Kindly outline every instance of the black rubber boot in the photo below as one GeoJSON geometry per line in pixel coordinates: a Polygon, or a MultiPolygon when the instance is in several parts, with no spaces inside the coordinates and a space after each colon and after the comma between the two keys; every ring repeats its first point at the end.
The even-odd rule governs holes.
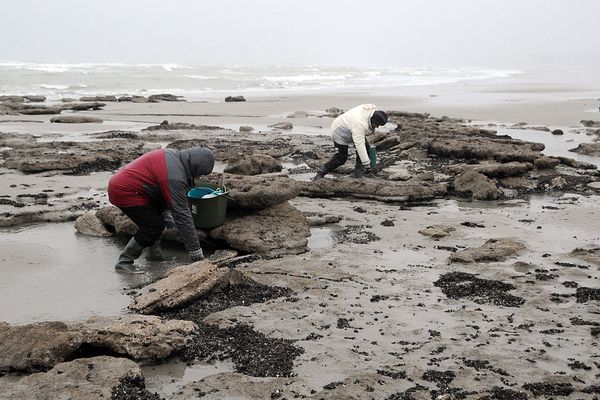
{"type": "Polygon", "coordinates": [[[144,248],[132,237],[120,255],[117,262],[115,266],[115,271],[120,272],[134,274],[138,274],[145,273],[145,270],[139,269],[134,265],[134,261],[139,258],[144,248]]]}
{"type": "Polygon", "coordinates": [[[316,181],[324,178],[327,173],[328,172],[324,166],[322,166],[317,172],[315,176],[311,179],[314,181],[316,181]]]}
{"type": "Polygon", "coordinates": [[[160,239],[151,246],[147,248],[146,259],[150,261],[164,261],[164,255],[161,248],[161,243],[160,239]]]}
{"type": "Polygon", "coordinates": [[[363,178],[365,174],[365,168],[361,163],[357,163],[355,166],[355,169],[351,176],[354,178],[363,178]]]}

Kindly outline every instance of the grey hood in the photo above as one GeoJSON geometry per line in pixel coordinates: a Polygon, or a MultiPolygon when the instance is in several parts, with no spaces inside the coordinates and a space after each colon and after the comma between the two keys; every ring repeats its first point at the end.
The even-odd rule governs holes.
{"type": "Polygon", "coordinates": [[[214,165],[214,155],[210,149],[203,147],[196,147],[180,151],[180,158],[184,166],[188,178],[192,179],[201,175],[207,175],[212,172],[214,165]]]}

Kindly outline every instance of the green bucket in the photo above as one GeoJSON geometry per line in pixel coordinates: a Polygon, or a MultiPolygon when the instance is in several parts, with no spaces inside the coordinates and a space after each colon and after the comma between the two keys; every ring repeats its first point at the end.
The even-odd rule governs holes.
{"type": "Polygon", "coordinates": [[[227,197],[224,195],[228,192],[216,194],[214,197],[206,198],[201,197],[212,194],[218,187],[213,184],[200,182],[196,182],[197,187],[191,189],[188,193],[188,201],[193,219],[194,224],[196,228],[205,229],[211,229],[222,225],[225,221],[227,205],[227,197]]]}
{"type": "Polygon", "coordinates": [[[370,167],[372,171],[375,171],[377,166],[377,156],[376,147],[371,145],[369,147],[369,151],[370,167]]]}

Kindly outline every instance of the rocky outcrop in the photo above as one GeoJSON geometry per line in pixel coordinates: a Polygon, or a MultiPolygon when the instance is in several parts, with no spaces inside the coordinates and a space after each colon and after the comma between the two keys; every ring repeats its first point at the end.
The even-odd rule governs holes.
{"type": "Polygon", "coordinates": [[[82,336],[77,332],[71,331],[66,324],[59,322],[42,322],[27,325],[13,326],[6,324],[0,324],[0,371],[27,371],[46,370],[63,361],[72,354],[82,343],[82,336]]]}
{"type": "Polygon", "coordinates": [[[96,212],[88,211],[76,219],[74,226],[77,232],[84,235],[98,237],[106,237],[113,236],[113,233],[107,230],[107,229],[103,222],[96,216],[96,212]]]}
{"type": "Polygon", "coordinates": [[[26,147],[20,147],[0,152],[5,161],[5,168],[16,169],[28,173],[32,173],[56,170],[74,174],[82,174],[94,171],[115,170],[125,163],[133,160],[151,149],[144,146],[144,143],[137,141],[122,141],[116,142],[103,141],[99,142],[59,142],[30,144],[26,147]]]}
{"type": "Polygon", "coordinates": [[[191,264],[175,268],[169,271],[165,277],[141,289],[141,293],[129,307],[133,311],[145,314],[151,313],[156,310],[170,309],[195,299],[215,288],[228,282],[229,274],[229,268],[219,268],[205,260],[191,264]]]}
{"type": "Polygon", "coordinates": [[[591,156],[600,156],[600,143],[581,143],[575,148],[569,150],[569,151],[574,152],[580,154],[591,156]]]}
{"type": "Polygon", "coordinates": [[[423,182],[398,182],[372,178],[355,179],[351,178],[340,178],[336,179],[323,179],[312,182],[300,182],[301,194],[310,197],[350,197],[380,200],[378,201],[394,202],[419,201],[428,200],[447,193],[447,186],[445,183],[423,182]]]}
{"type": "Polygon", "coordinates": [[[228,207],[245,210],[259,210],[267,207],[285,202],[297,196],[300,192],[300,183],[284,175],[264,175],[249,176],[225,174],[212,174],[201,178],[202,182],[208,182],[219,186],[224,182],[229,192],[228,196],[229,200],[228,207]]]}
{"type": "Polygon", "coordinates": [[[238,161],[227,166],[224,170],[226,173],[242,175],[256,175],[268,173],[280,172],[283,168],[282,164],[278,160],[268,155],[255,154],[244,157],[238,161]]]}
{"type": "Polygon", "coordinates": [[[156,95],[152,95],[148,96],[148,101],[151,102],[158,102],[163,101],[168,102],[185,101],[182,96],[178,96],[170,94],[154,94],[156,95]]]}
{"type": "Polygon", "coordinates": [[[470,248],[453,253],[450,257],[451,262],[473,263],[474,262],[500,261],[510,256],[518,254],[526,248],[525,245],[518,241],[511,239],[504,238],[500,239],[492,239],[488,240],[481,246],[477,248],[470,248]]]}
{"type": "Polygon", "coordinates": [[[310,234],[309,224],[305,216],[295,208],[286,202],[259,211],[253,214],[227,220],[223,225],[211,231],[210,236],[214,238],[224,240],[233,248],[246,252],[272,256],[287,254],[298,254],[307,251],[308,238],[310,234]]]}
{"type": "Polygon", "coordinates": [[[117,317],[93,317],[83,322],[74,324],[70,328],[80,334],[84,343],[95,348],[107,349],[112,353],[123,355],[136,360],[153,360],[164,359],[174,351],[184,347],[189,340],[191,335],[197,330],[197,325],[190,321],[174,320],[163,320],[157,316],[137,315],[124,315],[117,317]]]}
{"type": "Polygon", "coordinates": [[[280,122],[273,124],[267,126],[273,128],[275,129],[288,130],[294,129],[293,128],[293,124],[289,122],[280,122]]]}
{"type": "Polygon", "coordinates": [[[143,377],[141,369],[135,362],[125,358],[117,358],[105,356],[85,358],[59,364],[46,373],[37,373],[22,378],[15,382],[0,382],[0,396],[4,399],[74,399],[78,400],[91,399],[111,399],[113,389],[121,383],[129,380],[143,382],[143,377]]]}
{"type": "Polygon", "coordinates": [[[239,96],[228,96],[223,100],[226,102],[244,102],[247,100],[243,97],[245,96],[237,95],[239,96]]]}
{"type": "Polygon", "coordinates": [[[51,118],[50,122],[55,123],[103,123],[103,119],[99,118],[84,116],[74,116],[68,115],[70,116],[63,115],[63,116],[51,118]]]}
{"type": "Polygon", "coordinates": [[[103,102],[101,101],[108,102],[117,102],[117,100],[116,96],[112,95],[101,95],[97,96],[86,96],[79,98],[79,101],[88,102],[103,102]]]}
{"type": "Polygon", "coordinates": [[[489,200],[499,198],[500,193],[494,181],[490,180],[483,174],[473,171],[466,171],[457,176],[454,181],[454,190],[459,193],[469,195],[472,199],[483,200],[489,200]]]}

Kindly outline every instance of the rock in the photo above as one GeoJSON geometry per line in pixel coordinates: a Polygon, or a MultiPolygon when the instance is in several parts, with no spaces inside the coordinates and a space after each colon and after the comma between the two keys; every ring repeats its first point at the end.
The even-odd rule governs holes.
{"type": "Polygon", "coordinates": [[[574,152],[580,154],[592,156],[600,156],[600,143],[580,143],[577,148],[569,149],[569,151],[574,152]]]}
{"type": "Polygon", "coordinates": [[[103,222],[96,216],[96,212],[91,211],[87,211],[76,219],[74,226],[78,233],[85,235],[97,237],[106,237],[113,236],[113,233],[107,230],[103,222]]]}
{"type": "Polygon", "coordinates": [[[118,207],[112,206],[103,207],[96,212],[96,217],[103,223],[110,226],[114,227],[117,234],[121,234],[134,235],[137,233],[137,225],[127,217],[118,207]]]}
{"type": "Polygon", "coordinates": [[[586,120],[581,120],[580,123],[586,127],[600,127],[600,121],[586,120]]]}
{"type": "Polygon", "coordinates": [[[225,249],[221,250],[216,250],[207,260],[214,264],[219,264],[227,260],[229,260],[238,257],[239,254],[238,251],[230,249],[225,249]]]}
{"type": "Polygon", "coordinates": [[[559,190],[565,188],[567,185],[567,181],[561,176],[557,176],[551,180],[549,187],[549,189],[557,189],[559,190]]]}
{"type": "Polygon", "coordinates": [[[410,118],[421,119],[423,120],[429,118],[430,114],[428,113],[418,113],[399,111],[387,111],[388,116],[395,117],[401,117],[410,118]]]}
{"type": "Polygon", "coordinates": [[[244,125],[239,127],[239,132],[250,132],[254,130],[254,128],[250,126],[246,126],[244,125]]]}
{"type": "Polygon", "coordinates": [[[474,171],[465,171],[454,179],[454,191],[461,193],[469,193],[473,199],[484,200],[496,199],[499,195],[499,191],[495,183],[489,179],[484,175],[474,171]]]}
{"type": "Polygon", "coordinates": [[[477,160],[492,159],[504,163],[515,161],[533,163],[535,159],[541,156],[540,151],[544,149],[544,145],[540,144],[499,138],[473,137],[473,134],[467,136],[464,131],[463,134],[459,134],[448,137],[435,137],[428,140],[426,144],[428,153],[437,155],[441,157],[455,159],[473,159],[477,160]]]}
{"type": "Polygon", "coordinates": [[[534,166],[539,169],[552,169],[556,167],[556,166],[560,164],[560,160],[558,158],[554,157],[543,156],[538,158],[534,161],[534,166]]]}
{"type": "Polygon", "coordinates": [[[110,102],[116,102],[118,101],[116,97],[117,96],[108,95],[106,96],[88,96],[80,97],[79,100],[80,101],[97,102],[101,101],[110,102]]]}
{"type": "Polygon", "coordinates": [[[243,175],[254,175],[277,172],[280,172],[283,168],[282,164],[277,160],[269,155],[255,154],[246,156],[232,164],[228,165],[223,171],[227,173],[243,175]]]}
{"type": "Polygon", "coordinates": [[[277,123],[273,124],[267,126],[273,128],[277,129],[288,130],[294,129],[293,128],[293,124],[288,122],[279,122],[281,123],[277,123]]]}
{"type": "Polygon", "coordinates": [[[85,344],[98,348],[107,349],[114,353],[127,356],[136,360],[157,360],[165,358],[175,351],[185,346],[197,329],[196,324],[190,321],[174,320],[162,320],[159,316],[133,315],[114,317],[93,317],[83,322],[71,325],[71,329],[80,333],[85,344]]]}
{"type": "Polygon", "coordinates": [[[321,213],[309,212],[305,212],[304,214],[306,218],[308,223],[311,227],[324,225],[329,224],[336,223],[342,220],[342,217],[339,215],[325,214],[321,213]]]}
{"type": "Polygon", "coordinates": [[[395,182],[378,179],[363,178],[359,180],[351,178],[339,178],[337,179],[323,179],[312,182],[299,182],[301,189],[301,194],[310,197],[352,197],[364,199],[373,199],[388,202],[396,202],[419,201],[427,200],[448,192],[446,183],[437,183],[418,181],[412,179],[408,182],[395,182]]]}
{"type": "Polygon", "coordinates": [[[564,157],[556,157],[560,160],[561,164],[563,164],[570,167],[578,169],[597,169],[597,166],[594,164],[575,160],[570,158],[564,157]]]}
{"type": "Polygon", "coordinates": [[[25,96],[1,95],[3,96],[0,96],[0,102],[22,103],[25,101],[25,96]]]}
{"type": "Polygon", "coordinates": [[[600,266],[600,248],[582,249],[584,248],[575,248],[571,253],[573,256],[588,262],[590,262],[600,266]]]}
{"type": "Polygon", "coordinates": [[[119,103],[120,102],[127,102],[140,103],[144,103],[148,102],[148,99],[143,96],[135,95],[133,96],[122,96],[118,98],[119,103]]]}
{"type": "Polygon", "coordinates": [[[12,326],[6,324],[0,325],[0,371],[32,371],[48,369],[68,358],[82,344],[82,338],[79,333],[70,331],[65,323],[57,322],[43,322],[26,325],[12,326]]]}
{"type": "Polygon", "coordinates": [[[14,382],[0,382],[0,391],[2,398],[9,399],[71,399],[75,400],[96,399],[111,399],[113,388],[125,380],[143,381],[142,371],[135,362],[125,358],[117,358],[105,356],[84,358],[58,364],[48,372],[32,374],[14,382]]]}
{"type": "Polygon", "coordinates": [[[64,103],[76,102],[78,100],[74,98],[63,98],[60,100],[64,103]]]}
{"type": "Polygon", "coordinates": [[[473,263],[474,262],[500,261],[509,256],[515,255],[517,254],[526,248],[524,244],[512,239],[503,238],[501,239],[492,239],[488,240],[481,246],[477,248],[470,248],[453,253],[450,257],[451,262],[473,263]]]}
{"type": "Polygon", "coordinates": [[[99,110],[106,105],[105,103],[95,102],[89,103],[85,102],[87,103],[79,103],[62,106],[63,111],[64,110],[83,111],[92,110],[99,110]]]}
{"type": "Polygon", "coordinates": [[[308,239],[310,232],[309,225],[305,216],[298,210],[287,202],[266,208],[254,214],[244,216],[226,221],[222,226],[216,228],[209,233],[211,237],[224,240],[233,248],[246,252],[272,256],[288,254],[299,254],[307,251],[308,239]]]}
{"type": "MultiPolygon", "coordinates": [[[[228,195],[229,199],[228,207],[246,210],[259,210],[267,207],[285,202],[297,196],[300,192],[300,187],[298,182],[284,175],[264,175],[249,176],[225,174],[224,179],[225,184],[230,193],[228,195]]],[[[202,181],[220,185],[223,174],[212,174],[202,178],[202,181]]]]}
{"type": "Polygon", "coordinates": [[[555,129],[550,132],[554,135],[562,135],[565,133],[560,129],[555,129]]]}
{"type": "Polygon", "coordinates": [[[326,116],[333,118],[335,118],[340,115],[345,111],[336,107],[331,107],[325,110],[326,114],[327,112],[326,116]]]}
{"type": "Polygon", "coordinates": [[[456,166],[450,169],[460,168],[464,171],[471,170],[491,178],[498,178],[522,175],[533,169],[533,164],[526,162],[517,162],[515,161],[506,163],[488,162],[486,161],[479,164],[473,165],[461,165],[460,167],[456,166]]]}
{"type": "Polygon", "coordinates": [[[65,116],[67,115],[63,116],[51,118],[50,122],[55,123],[103,123],[103,120],[99,118],[83,116],[65,116]]]}
{"type": "Polygon", "coordinates": [[[308,113],[305,111],[295,111],[295,112],[289,115],[288,114],[288,118],[306,118],[308,117],[308,113]]]}
{"type": "Polygon", "coordinates": [[[157,94],[155,95],[150,95],[147,100],[150,102],[155,102],[164,101],[169,102],[184,101],[182,97],[184,96],[177,96],[170,94],[157,94]]]}
{"type": "Polygon", "coordinates": [[[425,229],[417,231],[421,234],[427,236],[437,239],[448,236],[455,231],[454,227],[446,225],[434,225],[426,227],[425,229]]]}
{"type": "Polygon", "coordinates": [[[24,98],[30,102],[44,102],[46,101],[46,97],[42,95],[29,95],[24,98]]]}
{"type": "Polygon", "coordinates": [[[227,283],[229,272],[229,268],[219,268],[212,264],[206,261],[201,261],[189,265],[173,268],[161,279],[141,289],[141,293],[129,307],[133,311],[145,314],[151,313],[156,310],[173,308],[186,303],[199,297],[207,293],[214,288],[227,283]]]}
{"type": "Polygon", "coordinates": [[[197,125],[180,122],[171,123],[167,120],[165,120],[158,125],[149,126],[141,130],[144,132],[149,131],[162,131],[185,130],[218,130],[223,129],[215,126],[197,125]]]}
{"type": "Polygon", "coordinates": [[[227,96],[224,101],[227,102],[245,102],[246,100],[243,96],[239,95],[237,96],[227,96]]]}
{"type": "Polygon", "coordinates": [[[51,107],[37,106],[34,108],[35,107],[28,108],[22,107],[17,110],[20,114],[31,115],[41,115],[60,114],[62,110],[62,108],[58,107],[51,107]]]}

